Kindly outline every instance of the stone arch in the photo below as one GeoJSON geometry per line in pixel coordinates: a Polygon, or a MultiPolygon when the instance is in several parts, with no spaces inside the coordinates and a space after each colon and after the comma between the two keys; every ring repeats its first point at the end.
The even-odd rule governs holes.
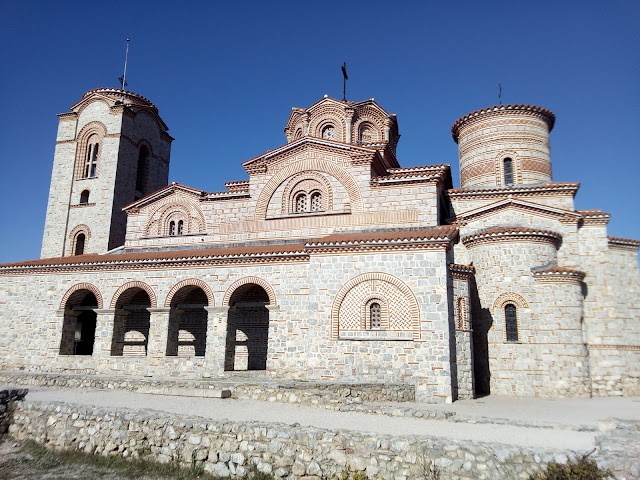
{"type": "Polygon", "coordinates": [[[143,282],[137,281],[132,281],[128,282],[117,289],[113,296],[110,304],[110,308],[115,309],[120,296],[127,290],[131,288],[139,288],[145,291],[149,297],[151,305],[150,308],[157,308],[157,301],[155,293],[151,287],[147,284],[143,282]]]}
{"type": "Polygon", "coordinates": [[[67,290],[67,291],[62,298],[59,309],[64,310],[67,302],[73,293],[80,290],[87,290],[94,294],[98,303],[97,308],[102,310],[103,306],[103,299],[101,294],[98,288],[93,285],[89,283],[78,283],[67,290]]]}
{"type": "MultiPolygon", "coordinates": [[[[413,292],[406,284],[396,277],[389,274],[377,272],[372,272],[359,275],[353,278],[343,285],[337,294],[332,306],[331,315],[331,337],[335,339],[339,338],[341,320],[349,320],[340,318],[340,312],[344,302],[348,295],[356,288],[363,284],[368,284],[366,287],[389,305],[389,309],[393,308],[393,298],[385,298],[385,294],[379,290],[384,290],[378,282],[389,284],[399,290],[404,298],[403,306],[406,311],[401,312],[406,318],[406,325],[400,325],[403,329],[412,331],[414,340],[420,339],[420,316],[418,302],[413,292]]],[[[357,301],[358,305],[350,305],[352,312],[356,310],[361,313],[361,305],[367,302],[371,297],[370,293],[364,293],[361,298],[357,298],[349,301],[357,301]]],[[[354,326],[358,325],[362,325],[362,318],[351,319],[354,326]]]]}
{"type": "Polygon", "coordinates": [[[230,300],[234,292],[240,287],[246,284],[254,284],[258,285],[264,289],[267,294],[269,298],[269,305],[277,305],[275,291],[269,283],[262,279],[258,277],[251,276],[242,278],[236,281],[227,289],[223,298],[222,305],[225,306],[230,306],[230,300]]]}
{"type": "Polygon", "coordinates": [[[293,206],[294,200],[291,195],[296,193],[296,187],[301,183],[307,180],[316,181],[321,185],[320,191],[322,195],[322,200],[324,211],[331,211],[333,208],[333,192],[331,184],[327,178],[317,172],[308,171],[310,172],[302,172],[292,177],[286,185],[282,197],[282,208],[281,212],[284,214],[294,212],[293,206]]]}
{"type": "Polygon", "coordinates": [[[212,291],[207,283],[199,279],[191,278],[182,281],[176,284],[172,287],[167,295],[164,305],[167,308],[171,307],[171,301],[173,300],[173,296],[182,288],[186,286],[193,286],[201,288],[205,293],[207,297],[208,302],[208,306],[214,306],[214,296],[212,291]]]}
{"type": "Polygon", "coordinates": [[[350,200],[351,210],[354,212],[362,212],[364,209],[362,195],[357,184],[351,175],[347,171],[333,163],[323,161],[322,159],[304,159],[287,166],[278,171],[267,183],[261,191],[256,204],[255,215],[256,220],[266,220],[268,206],[274,193],[281,184],[290,177],[296,174],[307,171],[317,171],[329,174],[336,178],[344,187],[350,200]]]}

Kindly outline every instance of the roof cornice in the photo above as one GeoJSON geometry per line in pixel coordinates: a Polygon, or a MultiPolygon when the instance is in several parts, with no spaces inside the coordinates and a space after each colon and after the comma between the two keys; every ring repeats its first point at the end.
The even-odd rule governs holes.
{"type": "Polygon", "coordinates": [[[570,183],[566,182],[560,183],[553,182],[540,185],[528,185],[500,187],[476,188],[456,188],[447,190],[447,194],[452,198],[466,199],[471,198],[491,198],[509,195],[527,196],[568,195],[575,196],[580,186],[580,183],[570,183]]]}
{"type": "Polygon", "coordinates": [[[545,230],[516,226],[503,226],[490,228],[465,236],[461,240],[466,247],[472,247],[483,244],[500,242],[529,241],[551,243],[557,246],[562,238],[561,234],[549,230],[545,230]]]}
{"type": "Polygon", "coordinates": [[[538,116],[544,120],[547,125],[550,133],[553,128],[555,121],[555,114],[549,110],[539,106],[524,104],[512,104],[510,105],[498,105],[474,111],[463,116],[455,121],[451,129],[453,139],[457,144],[459,135],[460,129],[467,124],[486,117],[493,116],[499,116],[507,114],[522,114],[538,116]]]}

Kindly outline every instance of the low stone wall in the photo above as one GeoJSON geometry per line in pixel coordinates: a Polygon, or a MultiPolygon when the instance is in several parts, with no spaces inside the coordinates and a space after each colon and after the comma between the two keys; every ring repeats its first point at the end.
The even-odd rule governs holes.
{"type": "Polygon", "coordinates": [[[560,452],[526,449],[505,445],[494,445],[410,436],[375,435],[348,431],[334,431],[291,425],[250,422],[213,421],[200,418],[177,417],[156,412],[132,412],[125,410],[89,408],[59,403],[24,402],[16,409],[10,431],[17,439],[30,439],[56,449],[75,449],[98,454],[145,458],[161,462],[178,462],[186,466],[196,464],[218,475],[241,479],[253,469],[291,480],[317,480],[337,475],[345,470],[364,471],[371,478],[405,480],[425,477],[430,465],[435,465],[442,473],[442,478],[481,479],[526,478],[552,460],[566,461],[570,451],[560,452]]]}
{"type": "Polygon", "coordinates": [[[211,390],[230,389],[234,398],[295,403],[333,405],[337,409],[346,403],[377,402],[406,402],[415,400],[415,386],[403,384],[354,384],[331,382],[324,383],[314,382],[298,382],[290,381],[278,382],[267,379],[254,383],[246,380],[235,382],[229,379],[207,380],[184,380],[168,378],[122,377],[112,377],[80,374],[76,375],[70,374],[36,373],[0,371],[0,383],[19,385],[98,389],[115,389],[147,392],[164,388],[195,389],[211,390]]]}
{"type": "Polygon", "coordinates": [[[5,434],[8,429],[10,420],[10,406],[12,402],[24,399],[24,398],[29,391],[25,389],[13,389],[9,390],[0,390],[0,437],[5,434]]]}

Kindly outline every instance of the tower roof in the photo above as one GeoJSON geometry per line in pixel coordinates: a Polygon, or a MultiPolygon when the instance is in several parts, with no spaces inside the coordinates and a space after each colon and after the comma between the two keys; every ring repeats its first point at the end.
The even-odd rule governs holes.
{"type": "Polygon", "coordinates": [[[553,128],[555,121],[555,116],[553,112],[542,107],[526,104],[512,104],[508,105],[497,105],[474,111],[463,116],[455,121],[451,129],[453,139],[457,143],[460,129],[468,123],[478,118],[493,115],[500,115],[514,113],[537,115],[543,118],[547,124],[550,132],[553,128]]]}
{"type": "Polygon", "coordinates": [[[86,98],[96,94],[102,95],[127,105],[137,105],[157,108],[153,103],[146,98],[133,92],[112,88],[98,88],[87,91],[84,95],[82,99],[79,103],[86,98]]]}

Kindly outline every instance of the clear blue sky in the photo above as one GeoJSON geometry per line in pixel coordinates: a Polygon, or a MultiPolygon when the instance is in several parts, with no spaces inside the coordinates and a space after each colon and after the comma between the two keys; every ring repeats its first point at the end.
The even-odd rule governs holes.
{"type": "Polygon", "coordinates": [[[374,98],[387,110],[398,115],[401,138],[397,152],[402,166],[451,163],[454,185],[458,186],[457,146],[450,137],[450,127],[457,118],[473,110],[497,103],[497,84],[502,82],[504,103],[531,103],[554,110],[558,120],[551,136],[554,181],[577,181],[582,184],[575,203],[578,209],[598,208],[612,213],[609,235],[640,238],[639,188],[640,160],[640,1],[630,1],[376,1],[156,1],[99,2],[0,0],[0,84],[3,97],[0,125],[0,155],[3,177],[0,193],[0,262],[39,258],[57,125],[57,113],[65,112],[90,88],[115,87],[122,72],[126,37],[131,38],[127,88],[154,101],[175,140],[172,147],[170,180],[208,191],[223,190],[223,182],[248,178],[240,163],[285,142],[283,129],[292,106],[306,107],[326,94],[340,99],[342,94],[341,62],[348,62],[348,100],[374,98]]]}

